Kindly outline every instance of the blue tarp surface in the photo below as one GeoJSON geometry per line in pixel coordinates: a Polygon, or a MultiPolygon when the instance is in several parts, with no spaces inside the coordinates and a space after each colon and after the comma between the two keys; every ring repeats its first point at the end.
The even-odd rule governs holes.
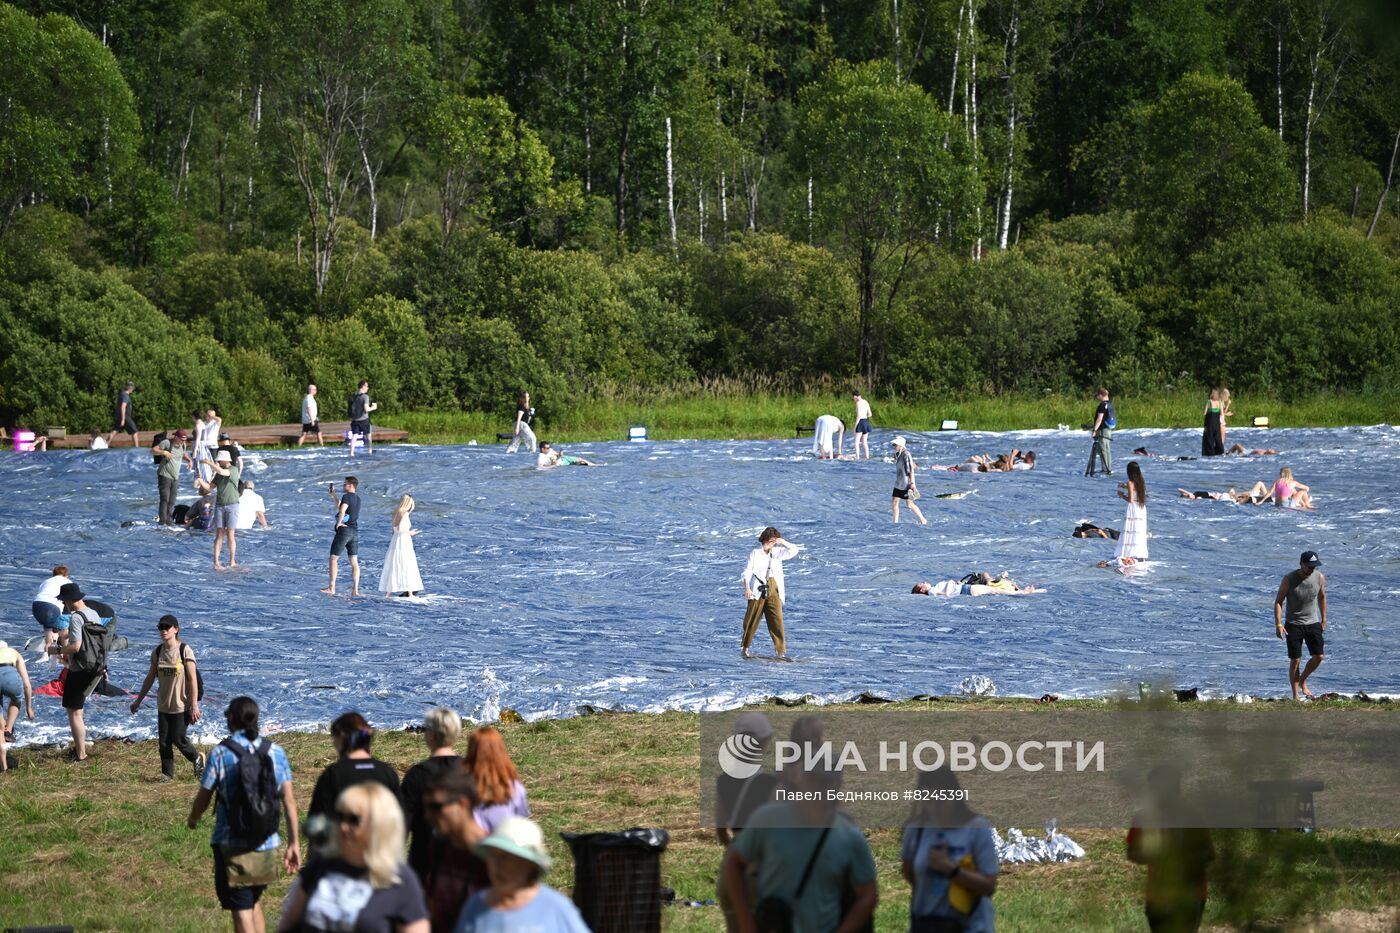
{"type": "MultiPolygon", "coordinates": [[[[38,631],[29,602],[53,563],[66,563],[87,593],[115,605],[133,648],[112,657],[112,681],[135,690],[145,672],[158,616],[174,612],[199,656],[209,692],[199,735],[220,735],[223,704],[241,692],[259,698],[268,724],[314,729],[345,709],[360,709],[380,728],[413,724],[430,705],[447,704],[476,719],[491,719],[506,705],[531,718],[574,714],[582,704],[636,710],[725,708],[774,695],[845,699],[865,691],[892,698],[953,691],[969,675],[990,677],[1003,695],[1106,696],[1150,680],[1202,688],[1202,695],[1287,694],[1286,657],[1272,627],[1271,597],[1304,548],[1322,553],[1331,612],[1327,662],[1313,680],[1314,691],[1400,693],[1400,548],[1396,543],[1400,433],[1389,425],[1335,430],[1231,430],[1230,441],[1280,448],[1283,456],[1183,462],[1147,459],[1151,568],[1128,576],[1093,567],[1113,552],[1113,541],[1071,539],[1076,520],[1120,527],[1125,506],[1114,492],[1134,446],[1179,456],[1199,453],[1199,431],[1124,430],[1115,435],[1116,477],[1083,478],[1089,443],[1085,432],[906,433],[921,464],[958,462],[969,453],[1031,447],[1041,456],[1036,471],[989,475],[920,472],[928,527],[890,521],[891,462],[816,462],[809,438],[783,441],[607,443],[567,447],[605,465],[537,472],[532,454],[507,455],[503,446],[386,446],[351,462],[342,447],[267,452],[257,481],[274,528],[239,533],[239,572],[213,572],[210,535],[158,528],[154,470],[146,450],[0,455],[0,637],[16,646],[38,631]],[[390,512],[404,491],[418,499],[416,546],[428,593],[414,600],[322,596],[334,509],[325,487],[351,472],[361,477],[363,590],[373,593],[390,533],[390,512]],[[760,530],[771,523],[804,552],[787,567],[787,628],[794,664],[739,659],[738,642],[744,605],[739,574],[760,530]],[[1273,480],[1285,463],[1315,492],[1315,513],[1178,499],[1176,487],[1219,490],[1273,480]],[[1048,587],[1047,595],[944,599],[909,595],[914,581],[957,578],[972,570],[1009,571],[1016,580],[1048,587]],[[935,493],[971,490],[967,498],[938,500],[935,493]]],[[[98,698],[88,706],[92,734],[149,736],[154,729],[154,704],[130,717],[125,701],[98,698]]],[[[67,737],[59,703],[42,699],[39,724],[20,723],[20,742],[67,737]]],[[[887,455],[894,431],[873,434],[876,456],[887,455]]],[[[30,664],[36,687],[54,675],[51,665],[30,664]]],[[[761,626],[758,651],[771,651],[761,626]]]]}

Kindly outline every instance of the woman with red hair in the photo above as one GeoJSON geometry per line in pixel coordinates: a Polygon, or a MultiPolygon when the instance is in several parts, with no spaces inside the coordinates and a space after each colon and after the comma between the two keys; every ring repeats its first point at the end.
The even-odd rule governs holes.
{"type": "Polygon", "coordinates": [[[530,817],[526,790],[508,753],[502,735],[495,727],[485,726],[477,729],[470,735],[463,765],[474,781],[479,802],[473,809],[473,816],[477,824],[488,833],[492,833],[509,817],[530,817]]]}

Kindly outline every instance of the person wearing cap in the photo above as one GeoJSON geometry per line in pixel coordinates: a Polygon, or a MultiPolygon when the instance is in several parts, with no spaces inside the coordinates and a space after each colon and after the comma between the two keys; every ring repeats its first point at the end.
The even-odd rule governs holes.
{"type": "Polygon", "coordinates": [[[224,451],[228,452],[233,463],[241,469],[243,465],[242,462],[244,452],[242,447],[235,441],[229,433],[223,432],[218,435],[218,445],[216,453],[217,458],[217,451],[224,451]]]}
{"type": "Polygon", "coordinates": [[[171,437],[162,438],[156,446],[152,448],[152,454],[157,464],[158,494],[159,498],[158,521],[160,525],[173,525],[173,510],[176,500],[180,473],[184,464],[191,461],[186,451],[186,443],[190,435],[183,429],[178,429],[171,437]]]}
{"type": "Polygon", "coordinates": [[[196,750],[186,735],[188,726],[200,721],[197,663],[193,650],[180,639],[178,618],[168,614],[161,617],[157,624],[161,642],[152,651],[148,674],[130,707],[131,714],[136,713],[154,684],[159,681],[157,704],[159,748],[163,779],[169,780],[175,776],[174,751],[178,750],[193,767],[197,780],[205,764],[204,755],[196,750]]]}
{"type": "Polygon", "coordinates": [[[784,539],[776,528],[768,527],[759,534],[759,547],[751,551],[742,576],[747,604],[743,625],[741,657],[749,658],[749,648],[755,636],[760,618],[766,620],[776,659],[789,660],[785,650],[785,635],[782,609],[784,599],[783,576],[783,562],[796,556],[800,549],[784,539]]]}
{"type": "MultiPolygon", "coordinates": [[[[103,671],[77,672],[70,668],[67,672],[63,693],[62,704],[67,713],[74,744],[73,760],[80,762],[87,760],[84,713],[85,702],[103,677],[103,671]]],[[[81,647],[85,623],[101,624],[101,619],[96,611],[84,602],[84,594],[76,583],[69,582],[60,588],[58,596],[68,617],[67,637],[47,650],[65,660],[77,654],[81,647]]]]}
{"type": "Polygon", "coordinates": [[[506,933],[519,930],[537,930],[552,933],[587,933],[588,929],[573,901],[541,882],[553,863],[544,845],[542,831],[534,821],[523,817],[512,817],[501,824],[496,831],[477,844],[476,851],[485,860],[490,886],[472,897],[465,905],[455,928],[455,933],[506,933]]]}
{"type": "Polygon", "coordinates": [[[236,567],[236,529],[238,521],[240,469],[233,462],[233,457],[226,449],[220,449],[216,454],[213,462],[209,464],[214,476],[213,482],[215,494],[213,527],[215,531],[213,563],[216,570],[227,569],[221,562],[221,552],[224,541],[227,540],[229,553],[229,569],[236,567]]]}
{"type": "Polygon", "coordinates": [[[745,829],[727,850],[720,873],[738,918],[740,933],[755,933],[754,908],[770,898],[786,901],[791,908],[792,929],[806,933],[864,930],[878,902],[876,866],[864,832],[840,808],[841,772],[817,766],[789,777],[793,799],[774,802],[757,809],[745,829]],[[757,875],[757,892],[751,898],[743,879],[750,869],[757,875]],[[845,907],[843,893],[852,895],[845,907]]]}
{"type": "Polygon", "coordinates": [[[129,380],[118,393],[113,428],[105,438],[109,447],[117,434],[123,432],[131,436],[133,449],[139,442],[139,432],[134,418],[131,395],[135,388],[135,384],[129,380]]]}
{"type": "MultiPolygon", "coordinates": [[[[766,769],[761,769],[750,777],[743,779],[735,778],[721,771],[716,780],[715,815],[716,834],[720,844],[726,848],[738,837],[754,812],[760,807],[774,800],[779,781],[775,773],[766,769]]],[[[740,714],[735,721],[733,731],[736,736],[748,736],[758,743],[761,757],[775,734],[771,723],[763,713],[751,711],[740,714]]],[[[726,929],[731,933],[739,929],[739,920],[724,880],[721,876],[717,885],[717,899],[725,918],[726,929]]],[[[751,904],[756,886],[755,874],[750,871],[745,876],[751,904]]]]}
{"type": "Polygon", "coordinates": [[[1299,568],[1285,575],[1277,592],[1274,603],[1275,632],[1278,639],[1286,641],[1289,663],[1289,679],[1293,700],[1314,698],[1307,681],[1324,660],[1324,635],[1327,625],[1325,577],[1318,569],[1322,563],[1317,552],[1309,550],[1301,553],[1299,568]],[[1308,647],[1309,661],[1300,671],[1303,644],[1308,647]]]}
{"type": "Polygon", "coordinates": [[[892,494],[892,508],[894,524],[899,522],[901,500],[907,501],[911,511],[922,525],[928,522],[916,504],[917,492],[916,474],[917,466],[906,446],[905,438],[897,435],[892,441],[895,451],[896,478],[892,494]]]}

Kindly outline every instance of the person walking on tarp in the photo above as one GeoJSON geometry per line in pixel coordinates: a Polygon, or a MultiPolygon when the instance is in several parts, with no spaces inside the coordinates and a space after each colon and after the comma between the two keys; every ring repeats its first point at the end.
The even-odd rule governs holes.
{"type": "Polygon", "coordinates": [[[369,399],[369,381],[361,380],[354,395],[350,398],[348,410],[351,435],[361,434],[366,453],[372,453],[372,434],[371,413],[377,410],[378,405],[369,399]]]}
{"type": "Polygon", "coordinates": [[[1310,550],[1301,555],[1299,568],[1285,575],[1276,594],[1274,609],[1276,637],[1286,642],[1289,661],[1289,679],[1293,699],[1298,700],[1301,695],[1312,700],[1313,694],[1307,686],[1307,680],[1324,660],[1324,634],[1327,624],[1327,607],[1324,575],[1316,569],[1322,564],[1318,554],[1310,550]],[[1300,672],[1302,648],[1306,643],[1310,659],[1300,672]]]}
{"type": "Polygon", "coordinates": [[[787,660],[782,609],[784,595],[783,586],[783,562],[796,556],[800,548],[784,540],[776,528],[767,527],[759,535],[759,547],[751,551],[743,575],[744,591],[747,607],[744,619],[741,652],[746,659],[760,619],[765,618],[777,660],[787,660]]]}
{"type": "Polygon", "coordinates": [[[507,449],[507,453],[515,453],[523,444],[529,452],[534,452],[537,447],[537,438],[531,427],[531,422],[535,415],[535,410],[530,404],[530,396],[528,392],[521,392],[518,397],[516,414],[513,429],[513,438],[507,449]]]}
{"type": "Polygon", "coordinates": [[[1102,472],[1106,475],[1112,475],[1111,446],[1112,431],[1116,428],[1116,412],[1107,388],[1100,387],[1096,395],[1098,403],[1091,429],[1093,443],[1085,476],[1096,476],[1096,458],[1102,467],[1102,472]]]}

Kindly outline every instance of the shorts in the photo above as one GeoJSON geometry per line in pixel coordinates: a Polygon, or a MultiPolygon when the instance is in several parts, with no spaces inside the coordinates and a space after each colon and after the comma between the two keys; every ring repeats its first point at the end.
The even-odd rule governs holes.
{"type": "Polygon", "coordinates": [[[895,488],[892,493],[892,497],[896,499],[909,499],[909,492],[907,488],[903,489],[895,488]]]}
{"type": "Polygon", "coordinates": [[[266,886],[234,887],[229,884],[228,872],[224,857],[223,847],[217,844],[212,846],[214,861],[213,869],[216,893],[222,909],[232,911],[250,910],[257,906],[266,886]]]}
{"type": "Polygon", "coordinates": [[[138,431],[137,425],[132,418],[128,417],[125,422],[114,424],[113,432],[124,432],[129,435],[135,435],[138,431]]]}
{"type": "Polygon", "coordinates": [[[88,673],[79,673],[69,670],[64,682],[64,690],[62,700],[62,705],[65,710],[78,711],[84,708],[87,697],[93,692],[102,676],[100,671],[88,673]]]}
{"type": "Polygon", "coordinates": [[[1300,659],[1302,655],[1302,646],[1306,644],[1310,657],[1324,655],[1324,641],[1321,623],[1301,624],[1285,624],[1285,631],[1288,657],[1293,660],[1300,659]]]}
{"type": "Polygon", "coordinates": [[[330,552],[332,556],[339,556],[342,552],[351,557],[358,556],[358,535],[357,528],[352,526],[342,526],[337,528],[331,546],[330,552]]]}
{"type": "Polygon", "coordinates": [[[857,434],[870,434],[871,428],[868,419],[862,417],[856,424],[854,431],[857,434]]]}
{"type": "Polygon", "coordinates": [[[961,586],[959,595],[968,596],[972,595],[972,584],[964,583],[959,585],[961,586]]]}
{"type": "Polygon", "coordinates": [[[0,706],[5,705],[5,701],[17,706],[23,697],[23,683],[17,668],[13,666],[0,667],[0,706]]]}
{"type": "Polygon", "coordinates": [[[230,505],[215,506],[212,527],[216,529],[227,529],[231,530],[237,528],[239,505],[235,503],[230,505]]]}
{"type": "Polygon", "coordinates": [[[369,419],[350,421],[350,432],[361,434],[367,437],[371,434],[372,426],[369,419]]]}
{"type": "Polygon", "coordinates": [[[48,602],[34,601],[32,605],[32,611],[35,618],[44,630],[56,630],[61,612],[59,608],[48,602]]]}
{"type": "Polygon", "coordinates": [[[302,434],[318,433],[317,434],[321,433],[321,428],[319,421],[307,423],[302,423],[302,434]]]}

